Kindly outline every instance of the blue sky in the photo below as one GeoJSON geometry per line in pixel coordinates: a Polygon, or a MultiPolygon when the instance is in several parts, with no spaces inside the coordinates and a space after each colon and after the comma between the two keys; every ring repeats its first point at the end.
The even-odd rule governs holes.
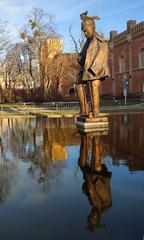
{"type": "Polygon", "coordinates": [[[9,22],[13,31],[13,35],[17,34],[15,28],[25,23],[25,17],[27,13],[31,8],[36,7],[41,8],[47,12],[55,16],[55,20],[57,27],[57,31],[63,36],[64,46],[64,51],[69,51],[73,50],[73,44],[70,38],[69,33],[69,25],[73,22],[73,33],[76,39],[80,36],[80,20],[79,15],[88,9],[89,15],[98,15],[102,20],[96,21],[97,31],[103,32],[106,38],[109,38],[109,32],[112,30],[118,30],[118,32],[124,31],[126,27],[127,20],[134,19],[138,22],[144,21],[144,0],[131,1],[133,0],[71,0],[11,0],[0,0],[0,18],[9,22]]]}

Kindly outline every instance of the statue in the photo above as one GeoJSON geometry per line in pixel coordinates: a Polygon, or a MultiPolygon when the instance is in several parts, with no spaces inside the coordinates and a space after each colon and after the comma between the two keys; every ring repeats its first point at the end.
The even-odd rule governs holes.
{"type": "Polygon", "coordinates": [[[86,87],[88,86],[90,94],[92,108],[92,117],[97,117],[99,110],[100,81],[104,80],[111,75],[109,74],[108,61],[108,46],[107,42],[103,36],[99,34],[95,31],[95,24],[94,20],[98,20],[100,18],[97,16],[87,16],[88,12],[83,12],[80,16],[82,23],[81,27],[83,32],[87,39],[80,54],[79,53],[79,57],[78,61],[80,66],[79,74],[79,78],[76,87],[80,105],[80,115],[82,116],[89,117],[91,114],[89,114],[88,106],[88,102],[86,92],[86,87]]]}

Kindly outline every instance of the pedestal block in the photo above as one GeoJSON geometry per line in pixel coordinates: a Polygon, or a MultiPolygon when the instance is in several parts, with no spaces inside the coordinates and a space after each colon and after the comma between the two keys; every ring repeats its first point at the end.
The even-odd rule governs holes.
{"type": "Polygon", "coordinates": [[[97,132],[97,134],[102,135],[105,130],[107,133],[109,125],[108,120],[108,118],[109,114],[105,113],[100,113],[96,116],[98,117],[78,117],[76,120],[76,125],[78,129],[78,131],[83,132],[97,132]]]}

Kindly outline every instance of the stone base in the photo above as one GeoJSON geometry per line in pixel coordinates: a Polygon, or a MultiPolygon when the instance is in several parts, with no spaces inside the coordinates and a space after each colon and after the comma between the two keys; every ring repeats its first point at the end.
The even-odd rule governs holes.
{"type": "Polygon", "coordinates": [[[104,136],[108,135],[108,128],[104,130],[103,128],[103,130],[99,129],[100,130],[96,129],[98,130],[91,130],[91,131],[87,129],[85,130],[81,128],[78,128],[77,126],[78,132],[80,135],[90,137],[88,136],[92,137],[99,136],[104,136]]]}
{"type": "Polygon", "coordinates": [[[109,123],[108,122],[108,115],[110,114],[103,113],[99,113],[96,118],[92,117],[93,118],[85,117],[78,117],[76,121],[76,125],[79,132],[97,132],[97,134],[102,135],[106,132],[107,135],[109,123]]]}

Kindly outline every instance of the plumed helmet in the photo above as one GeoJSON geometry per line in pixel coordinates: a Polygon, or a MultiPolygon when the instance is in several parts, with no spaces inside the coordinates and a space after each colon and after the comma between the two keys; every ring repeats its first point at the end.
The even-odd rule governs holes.
{"type": "Polygon", "coordinates": [[[94,20],[98,20],[101,19],[97,16],[90,16],[86,15],[88,14],[88,11],[82,13],[81,12],[80,17],[82,21],[81,25],[81,29],[83,30],[85,25],[94,25],[95,27],[95,23],[94,20]]]}

